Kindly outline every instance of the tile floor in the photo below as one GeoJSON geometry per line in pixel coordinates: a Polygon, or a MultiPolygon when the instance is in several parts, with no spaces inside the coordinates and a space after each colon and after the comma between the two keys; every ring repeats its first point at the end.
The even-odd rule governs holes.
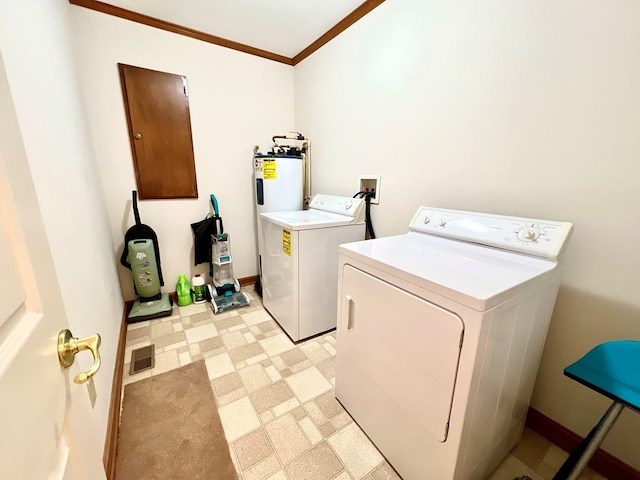
{"type": "MultiPolygon", "coordinates": [[[[261,305],[261,299],[246,288],[252,300],[250,306],[214,315],[208,303],[174,308],[172,316],[128,325],[125,362],[130,361],[132,350],[155,343],[155,368],[129,376],[129,362],[124,367],[123,384],[134,382],[204,358],[239,480],[399,480],[398,476],[333,396],[335,345],[335,331],[294,345],[261,305]]],[[[528,475],[534,480],[550,480],[566,457],[566,453],[533,431],[525,429],[522,441],[492,475],[490,480],[512,480],[515,476],[528,475]]],[[[607,480],[589,469],[582,476],[582,480],[607,480]]]]}

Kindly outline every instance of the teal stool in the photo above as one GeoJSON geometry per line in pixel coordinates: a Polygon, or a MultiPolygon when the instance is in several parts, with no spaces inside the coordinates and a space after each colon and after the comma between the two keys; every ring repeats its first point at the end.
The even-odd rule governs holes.
{"type": "Polygon", "coordinates": [[[564,374],[570,378],[588,387],[613,400],[611,405],[606,412],[584,440],[577,446],[553,478],[553,480],[577,480],[617,419],[625,406],[640,413],[640,341],[623,340],[606,342],[595,347],[576,362],[565,368],[564,374]]]}

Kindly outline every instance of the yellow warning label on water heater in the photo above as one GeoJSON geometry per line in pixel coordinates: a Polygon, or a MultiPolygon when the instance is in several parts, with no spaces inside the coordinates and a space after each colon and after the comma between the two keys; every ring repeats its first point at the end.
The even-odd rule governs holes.
{"type": "Polygon", "coordinates": [[[262,163],[263,175],[263,180],[276,180],[276,159],[263,159],[262,163]]]}
{"type": "Polygon", "coordinates": [[[283,251],[286,255],[291,256],[291,234],[290,230],[283,228],[282,235],[282,237],[283,251]]]}

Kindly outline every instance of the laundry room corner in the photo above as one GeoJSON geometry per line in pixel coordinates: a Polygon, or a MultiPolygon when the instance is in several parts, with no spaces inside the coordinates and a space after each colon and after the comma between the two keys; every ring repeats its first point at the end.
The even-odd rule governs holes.
{"type": "MultiPolygon", "coordinates": [[[[144,200],[139,203],[140,214],[158,235],[166,284],[172,287],[180,274],[208,273],[206,265],[193,266],[193,238],[189,224],[201,220],[210,212],[209,195],[215,194],[224,210],[225,227],[232,237],[235,274],[240,278],[255,276],[257,272],[257,238],[253,195],[253,145],[270,146],[273,131],[289,131],[293,124],[293,67],[105,15],[84,8],[72,7],[75,38],[74,46],[82,94],[87,106],[89,122],[109,214],[114,257],[122,253],[124,232],[134,223],[129,198],[136,184],[117,64],[124,63],[185,76],[189,91],[192,134],[199,199],[144,200]]],[[[130,272],[120,267],[119,274],[125,299],[134,299],[130,272]]]]}

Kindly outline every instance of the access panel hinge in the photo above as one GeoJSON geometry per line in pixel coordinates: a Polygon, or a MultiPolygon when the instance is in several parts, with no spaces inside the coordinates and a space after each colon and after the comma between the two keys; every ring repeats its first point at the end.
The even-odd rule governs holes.
{"type": "Polygon", "coordinates": [[[186,77],[182,77],[183,87],[183,89],[184,95],[188,97],[189,96],[188,92],[187,83],[186,77]]]}

